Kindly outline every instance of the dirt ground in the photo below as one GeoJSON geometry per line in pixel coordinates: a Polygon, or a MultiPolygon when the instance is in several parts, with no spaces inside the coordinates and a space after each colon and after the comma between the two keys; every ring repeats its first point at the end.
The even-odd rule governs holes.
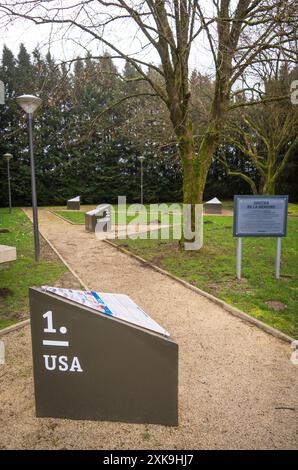
{"type": "Polygon", "coordinates": [[[84,227],[71,225],[45,210],[40,210],[40,230],[53,244],[79,276],[90,288],[106,292],[117,292],[126,293],[166,329],[179,344],[179,424],[177,428],[161,426],[35,418],[31,358],[30,327],[3,337],[6,348],[6,365],[0,367],[0,447],[6,449],[14,448],[29,449],[221,449],[298,449],[298,368],[290,363],[290,346],[231,315],[207,299],[142,264],[84,231],[84,227]]]}

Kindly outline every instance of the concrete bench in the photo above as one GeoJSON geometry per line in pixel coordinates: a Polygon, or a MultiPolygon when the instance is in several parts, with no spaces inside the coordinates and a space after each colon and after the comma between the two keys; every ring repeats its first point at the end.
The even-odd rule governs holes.
{"type": "Polygon", "coordinates": [[[67,200],[67,210],[80,210],[80,196],[78,196],[71,199],[67,200]]]}
{"type": "Polygon", "coordinates": [[[95,232],[96,227],[100,232],[106,232],[110,231],[111,227],[111,210],[109,204],[102,204],[95,209],[85,213],[85,230],[89,232],[95,232]]]}
{"type": "Polygon", "coordinates": [[[221,214],[222,212],[222,204],[216,197],[208,201],[204,204],[204,212],[207,214],[221,214]]]}
{"type": "Polygon", "coordinates": [[[0,263],[15,261],[17,257],[16,252],[16,248],[14,247],[4,245],[0,245],[0,263]]]}

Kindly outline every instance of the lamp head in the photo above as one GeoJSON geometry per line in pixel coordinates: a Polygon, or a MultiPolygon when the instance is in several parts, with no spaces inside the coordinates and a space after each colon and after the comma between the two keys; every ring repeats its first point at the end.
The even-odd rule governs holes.
{"type": "Polygon", "coordinates": [[[9,153],[5,153],[3,156],[7,161],[11,160],[13,157],[13,155],[9,153]]]}
{"type": "Polygon", "coordinates": [[[143,162],[145,159],[145,157],[144,156],[140,156],[139,158],[138,156],[139,161],[143,162]]]}
{"type": "Polygon", "coordinates": [[[42,102],[43,101],[39,98],[33,95],[25,95],[27,94],[17,97],[16,100],[17,102],[24,111],[28,114],[33,114],[40,106],[42,102]]]}

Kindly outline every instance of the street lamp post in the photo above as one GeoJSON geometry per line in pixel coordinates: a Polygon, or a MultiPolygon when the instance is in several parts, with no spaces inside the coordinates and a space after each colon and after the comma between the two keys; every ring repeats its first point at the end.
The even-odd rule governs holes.
{"type": "Polygon", "coordinates": [[[2,156],[5,158],[7,162],[7,167],[8,185],[8,191],[9,207],[9,211],[11,214],[12,210],[12,206],[11,191],[11,186],[10,167],[10,161],[13,157],[13,155],[9,153],[7,153],[2,156]]]}
{"type": "Polygon", "coordinates": [[[37,200],[36,190],[35,171],[35,166],[33,144],[32,121],[33,117],[33,113],[38,109],[41,104],[42,100],[36,96],[30,95],[23,95],[16,98],[17,102],[26,113],[28,116],[28,129],[29,143],[30,155],[31,177],[32,203],[33,217],[34,235],[35,257],[35,261],[39,261],[40,255],[40,247],[39,236],[38,223],[37,200]]]}
{"type": "Polygon", "coordinates": [[[138,157],[138,158],[141,164],[141,205],[143,205],[143,162],[145,158],[144,156],[142,156],[138,157]]]}

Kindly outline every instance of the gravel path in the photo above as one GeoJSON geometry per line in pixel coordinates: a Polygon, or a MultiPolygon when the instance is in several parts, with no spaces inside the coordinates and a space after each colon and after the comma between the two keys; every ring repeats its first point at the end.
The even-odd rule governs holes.
{"type": "Polygon", "coordinates": [[[184,449],[194,448],[199,449],[236,449],[281,448],[294,449],[298,447],[298,369],[288,361],[291,353],[290,346],[231,315],[212,302],[161,274],[150,269],[84,231],[84,227],[71,225],[45,210],[40,210],[40,230],[52,243],[84,282],[91,288],[103,291],[126,293],[156,320],[169,331],[179,345],[179,426],[175,428],[152,425],[134,425],[130,424],[49,419],[35,419],[34,413],[33,384],[31,362],[30,332],[28,327],[4,337],[7,353],[7,364],[0,367],[0,448],[30,448],[133,449],[137,448],[184,449]]]}

